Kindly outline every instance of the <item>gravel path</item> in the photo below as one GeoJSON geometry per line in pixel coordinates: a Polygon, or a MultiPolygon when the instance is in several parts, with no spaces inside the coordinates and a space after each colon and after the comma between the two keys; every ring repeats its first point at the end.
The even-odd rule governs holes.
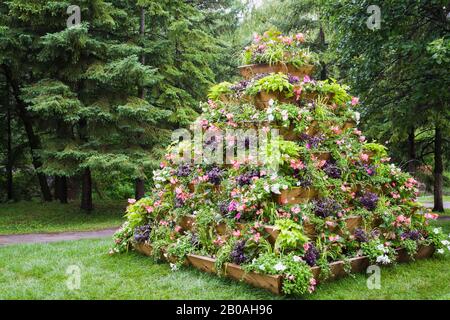
{"type": "MultiPolygon", "coordinates": [[[[428,208],[433,208],[434,205],[432,201],[430,202],[424,201],[420,201],[422,202],[418,201],[423,205],[428,208]]],[[[450,202],[447,202],[445,200],[443,204],[445,209],[450,209],[450,202]]]]}
{"type": "Polygon", "coordinates": [[[110,228],[106,229],[93,231],[68,232],[58,233],[41,233],[31,234],[9,235],[0,235],[0,246],[4,245],[26,243],[44,243],[60,241],[76,240],[94,238],[98,238],[109,237],[113,235],[117,228],[110,228]]]}

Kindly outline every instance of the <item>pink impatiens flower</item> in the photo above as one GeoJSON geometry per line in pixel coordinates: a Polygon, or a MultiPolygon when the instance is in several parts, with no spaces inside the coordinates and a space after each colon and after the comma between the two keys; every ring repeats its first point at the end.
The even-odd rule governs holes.
{"type": "Polygon", "coordinates": [[[340,134],[342,132],[340,128],[337,126],[333,126],[330,128],[333,133],[336,134],[340,134]]]}
{"type": "Polygon", "coordinates": [[[152,213],[154,211],[154,207],[152,206],[145,206],[145,208],[148,213],[152,213]]]}
{"type": "Polygon", "coordinates": [[[351,104],[353,106],[357,105],[358,103],[359,105],[359,98],[357,97],[352,97],[351,104]]]}
{"type": "Polygon", "coordinates": [[[301,210],[299,206],[295,206],[291,208],[291,212],[295,214],[301,213],[300,212],[301,210]]]}
{"type": "Polygon", "coordinates": [[[425,216],[426,219],[436,220],[439,216],[439,214],[426,213],[425,216]]]}
{"type": "Polygon", "coordinates": [[[129,197],[128,202],[129,204],[133,204],[136,203],[136,199],[130,198],[129,197]]]}
{"type": "Polygon", "coordinates": [[[304,42],[305,40],[304,34],[303,33],[299,33],[295,35],[295,39],[299,42],[304,42]]]}
{"type": "Polygon", "coordinates": [[[311,78],[307,75],[305,75],[303,79],[303,83],[310,83],[311,82],[311,78]]]}
{"type": "Polygon", "coordinates": [[[290,167],[294,169],[294,170],[296,169],[300,170],[304,169],[305,166],[304,165],[302,161],[300,160],[291,160],[290,163],[290,167]]]}
{"type": "Polygon", "coordinates": [[[241,231],[239,230],[234,230],[232,233],[233,236],[237,238],[239,238],[241,235],[241,231]]]}
{"type": "Polygon", "coordinates": [[[364,153],[363,152],[360,156],[360,159],[365,162],[367,162],[369,159],[369,155],[364,153]]]}
{"type": "Polygon", "coordinates": [[[332,242],[336,242],[340,240],[340,236],[339,235],[335,235],[335,236],[330,235],[329,238],[330,241],[332,242]]]}

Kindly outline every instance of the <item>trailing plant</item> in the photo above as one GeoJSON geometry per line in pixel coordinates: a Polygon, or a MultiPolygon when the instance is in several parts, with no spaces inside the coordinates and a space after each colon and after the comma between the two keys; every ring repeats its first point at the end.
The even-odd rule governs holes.
{"type": "Polygon", "coordinates": [[[275,222],[275,226],[280,230],[277,238],[275,244],[274,248],[276,252],[281,252],[281,253],[294,250],[303,250],[303,245],[309,241],[309,238],[303,234],[303,230],[301,226],[297,223],[291,220],[285,219],[280,219],[275,222]]]}
{"type": "Polygon", "coordinates": [[[273,73],[256,81],[247,88],[246,93],[251,96],[255,96],[260,92],[275,92],[284,93],[286,97],[293,96],[293,85],[289,81],[289,79],[287,75],[280,73],[273,73]]]}

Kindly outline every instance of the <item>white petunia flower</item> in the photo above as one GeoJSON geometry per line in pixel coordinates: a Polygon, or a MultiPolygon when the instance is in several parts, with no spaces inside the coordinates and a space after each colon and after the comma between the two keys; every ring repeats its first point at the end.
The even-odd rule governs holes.
{"type": "Polygon", "coordinates": [[[437,252],[438,253],[440,254],[444,254],[444,249],[438,249],[437,252]]]}
{"type": "Polygon", "coordinates": [[[259,268],[261,271],[265,271],[265,266],[264,265],[260,265],[259,268]]]}
{"type": "Polygon", "coordinates": [[[275,270],[279,271],[283,271],[287,268],[280,262],[278,262],[274,267],[275,270]]]}
{"type": "Polygon", "coordinates": [[[269,105],[269,106],[273,106],[274,102],[274,101],[275,100],[271,99],[268,101],[269,105]]]}
{"type": "Polygon", "coordinates": [[[359,112],[355,112],[354,115],[354,119],[358,125],[360,122],[360,116],[361,116],[359,112]]]}
{"type": "Polygon", "coordinates": [[[302,261],[302,258],[298,256],[293,256],[293,260],[294,262],[298,262],[302,261]]]}
{"type": "Polygon", "coordinates": [[[282,193],[280,191],[280,187],[281,187],[279,183],[277,183],[271,186],[271,192],[276,193],[274,194],[278,194],[282,193]]]}
{"type": "Polygon", "coordinates": [[[384,246],[383,244],[379,244],[376,248],[378,248],[376,249],[384,252],[385,247],[384,246]]]}
{"type": "Polygon", "coordinates": [[[176,264],[172,263],[170,263],[170,267],[172,271],[174,271],[178,270],[178,268],[176,264]]]}
{"type": "Polygon", "coordinates": [[[442,240],[441,243],[445,246],[449,245],[450,243],[448,240],[442,240]]]}
{"type": "Polygon", "coordinates": [[[274,120],[274,116],[271,114],[269,114],[268,117],[268,121],[270,122],[274,120]]]}
{"type": "Polygon", "coordinates": [[[377,263],[387,264],[391,263],[391,261],[388,256],[384,255],[380,256],[378,256],[376,260],[377,263]]]}
{"type": "Polygon", "coordinates": [[[434,228],[433,231],[435,234],[439,234],[440,233],[440,229],[438,228],[434,228]]]}

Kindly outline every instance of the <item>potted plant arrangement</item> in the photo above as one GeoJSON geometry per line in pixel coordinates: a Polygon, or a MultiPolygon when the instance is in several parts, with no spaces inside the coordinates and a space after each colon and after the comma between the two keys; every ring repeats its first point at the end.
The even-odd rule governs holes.
{"type": "Polygon", "coordinates": [[[315,64],[318,62],[317,55],[311,52],[305,45],[305,36],[300,33],[294,36],[284,36],[279,32],[275,30],[266,31],[263,35],[254,34],[253,43],[245,49],[242,56],[244,65],[238,68],[244,78],[248,79],[259,73],[276,73],[281,72],[286,74],[288,73],[301,78],[305,75],[311,75],[315,64]]]}
{"type": "MultiPolygon", "coordinates": [[[[244,281],[277,294],[305,294],[313,292],[319,282],[338,278],[352,272],[364,271],[369,263],[384,265],[430,257],[434,253],[441,254],[450,246],[449,237],[428,222],[438,217],[417,204],[418,182],[391,163],[384,146],[368,140],[357,127],[356,107],[360,101],[347,93],[347,88],[332,81],[315,81],[309,78],[293,79],[290,70],[261,75],[232,84],[223,83],[212,90],[196,123],[205,131],[255,127],[265,132],[272,128],[280,129],[281,135],[271,137],[263,149],[272,150],[277,147],[276,159],[264,165],[249,162],[247,158],[233,160],[231,164],[176,162],[174,156],[186,142],[174,142],[153,176],[154,186],[149,196],[137,201],[131,198],[125,214],[126,221],[116,234],[112,254],[134,249],[157,260],[168,261],[173,271],[189,264],[204,271],[244,281]],[[304,92],[317,92],[315,100],[301,99],[304,92]],[[266,102],[262,92],[275,94],[266,102]],[[294,92],[301,87],[303,92],[294,92]]],[[[285,37],[269,31],[244,52],[248,63],[267,63],[272,65],[281,62],[300,67],[313,62],[313,57],[296,37],[285,37]],[[264,49],[257,49],[257,44],[268,44],[264,49]]]]}

